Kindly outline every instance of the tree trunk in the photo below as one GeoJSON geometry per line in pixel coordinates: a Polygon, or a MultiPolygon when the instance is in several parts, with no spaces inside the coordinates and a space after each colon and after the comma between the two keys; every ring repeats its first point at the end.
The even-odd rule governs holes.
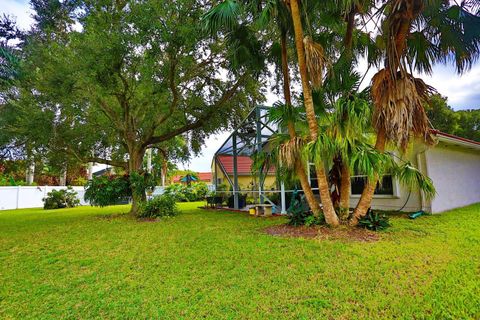
{"type": "Polygon", "coordinates": [[[353,33],[354,28],[355,24],[355,17],[357,10],[356,11],[356,6],[354,3],[346,17],[347,27],[345,36],[344,40],[345,50],[346,52],[349,56],[350,57],[352,53],[353,33]]]}
{"type": "Polygon", "coordinates": [[[348,219],[349,213],[350,201],[351,185],[350,170],[348,166],[345,162],[342,162],[341,166],[341,170],[340,193],[340,198],[339,213],[341,221],[345,221],[348,219]]]}
{"type": "MultiPolygon", "coordinates": [[[[310,186],[308,177],[305,171],[305,168],[298,158],[295,163],[295,171],[300,181],[301,186],[308,204],[314,215],[318,217],[321,211],[319,204],[310,186]]],[[[291,99],[290,84],[289,72],[288,65],[287,46],[286,41],[286,33],[282,31],[281,36],[281,58],[282,62],[283,84],[285,103],[288,105],[292,105],[291,99]]],[[[287,125],[290,138],[295,138],[296,134],[295,127],[293,122],[289,122],[287,125]]]]}
{"type": "MultiPolygon", "coordinates": [[[[376,186],[379,178],[377,174],[372,180],[368,180],[357,205],[354,210],[353,215],[350,221],[350,225],[354,226],[357,225],[359,220],[366,215],[369,208],[370,208],[376,186]]],[[[376,144],[375,145],[375,149],[381,152],[384,152],[386,143],[386,139],[385,132],[382,131],[377,134],[376,144]]]]}
{"type": "Polygon", "coordinates": [[[167,168],[167,160],[165,159],[162,164],[161,177],[162,175],[161,179],[162,181],[162,185],[164,188],[166,184],[167,168]]]}
{"type": "MultiPolygon", "coordinates": [[[[304,38],[300,12],[298,4],[298,0],[291,0],[290,5],[295,36],[295,41],[297,52],[300,73],[302,85],[306,114],[311,140],[316,141],[318,137],[318,126],[315,114],[311,90],[309,83],[307,69],[305,59],[305,55],[303,41],[304,38]]],[[[324,166],[321,162],[316,165],[316,171],[322,205],[326,223],[332,226],[339,226],[339,221],[334,209],[330,196],[329,188],[324,166]]]]}
{"type": "MultiPolygon", "coordinates": [[[[289,69],[288,64],[287,41],[287,37],[286,33],[282,31],[281,34],[281,60],[282,64],[283,84],[285,104],[292,105],[291,99],[290,84],[289,69]]],[[[295,129],[293,133],[295,136],[295,129]]]]}
{"type": "MultiPolygon", "coordinates": [[[[139,149],[136,147],[131,147],[129,152],[128,171],[129,175],[132,175],[132,173],[141,173],[142,169],[143,158],[145,153],[145,149],[139,149]]],[[[136,192],[132,186],[132,204],[130,212],[131,216],[135,216],[138,214],[139,206],[142,202],[146,201],[146,197],[145,190],[140,193],[136,192]]]]}
{"type": "Polygon", "coordinates": [[[328,174],[328,179],[330,187],[332,201],[334,208],[339,208],[340,206],[341,177],[342,161],[342,156],[338,155],[334,157],[332,167],[328,174]]]}

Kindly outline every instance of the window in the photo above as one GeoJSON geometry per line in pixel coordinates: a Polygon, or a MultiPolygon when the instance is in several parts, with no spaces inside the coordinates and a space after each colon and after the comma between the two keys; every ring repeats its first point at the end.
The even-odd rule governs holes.
{"type": "Polygon", "coordinates": [[[222,178],[217,178],[217,183],[218,185],[222,184],[223,181],[222,178]]]}
{"type": "MultiPolygon", "coordinates": [[[[384,175],[380,183],[378,183],[374,193],[376,195],[392,196],[396,195],[395,190],[394,181],[391,175],[384,175]]],[[[351,195],[360,195],[363,191],[367,178],[364,176],[359,175],[351,177],[351,195]]],[[[311,163],[308,168],[309,170],[309,174],[310,184],[313,190],[313,193],[319,195],[318,182],[315,169],[315,165],[311,163]]]]}
{"type": "MultiPolygon", "coordinates": [[[[378,182],[374,195],[394,195],[394,185],[393,180],[391,175],[385,175],[379,183],[378,182]]],[[[360,195],[362,192],[367,179],[365,176],[356,176],[351,178],[351,195],[360,195]]]]}

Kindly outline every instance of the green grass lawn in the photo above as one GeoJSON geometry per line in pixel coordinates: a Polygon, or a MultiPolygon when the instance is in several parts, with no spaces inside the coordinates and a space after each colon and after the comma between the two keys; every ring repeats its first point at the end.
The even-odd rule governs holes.
{"type": "Polygon", "coordinates": [[[35,209],[0,212],[0,319],[117,318],[168,318],[275,319],[284,318],[307,319],[370,319],[377,318],[424,319],[480,319],[480,204],[434,216],[422,217],[413,221],[399,217],[392,218],[393,227],[381,235],[381,241],[365,243],[342,240],[319,240],[274,237],[261,232],[268,225],[284,223],[283,218],[265,220],[238,213],[216,212],[197,209],[199,203],[181,204],[182,213],[177,217],[158,222],[138,222],[125,216],[111,216],[129,210],[125,205],[101,209],[88,207],[50,211],[35,209]]]}

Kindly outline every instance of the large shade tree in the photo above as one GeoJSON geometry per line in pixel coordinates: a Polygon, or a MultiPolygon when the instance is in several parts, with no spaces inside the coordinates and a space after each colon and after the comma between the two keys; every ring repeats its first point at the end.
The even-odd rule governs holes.
{"type": "MultiPolygon", "coordinates": [[[[48,136],[57,138],[42,142],[42,148],[82,162],[92,161],[121,167],[129,174],[141,172],[144,155],[147,148],[168,146],[171,140],[182,137],[191,152],[199,152],[206,136],[228,126],[250,108],[253,100],[263,100],[260,78],[263,66],[256,58],[263,54],[254,37],[244,39],[246,50],[241,51],[241,57],[251,62],[237,64],[238,52],[226,42],[213,40],[198,23],[205,10],[202,1],[182,0],[170,3],[119,1],[91,1],[75,2],[73,7],[60,7],[59,11],[68,13],[48,16],[49,11],[37,9],[37,14],[47,14],[48,19],[41,19],[33,32],[25,49],[26,55],[25,67],[30,77],[23,85],[22,98],[14,102],[16,108],[25,112],[28,108],[51,116],[47,125],[53,127],[48,136]]],[[[138,204],[145,195],[133,192],[132,214],[136,212],[138,204]]]]}

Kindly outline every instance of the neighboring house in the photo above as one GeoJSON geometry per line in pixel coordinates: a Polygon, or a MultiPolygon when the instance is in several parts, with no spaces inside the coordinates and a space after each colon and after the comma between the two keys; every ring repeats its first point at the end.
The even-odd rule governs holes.
{"type": "MultiPolygon", "coordinates": [[[[234,176],[234,165],[233,156],[229,155],[217,155],[216,168],[214,166],[215,161],[212,164],[212,171],[216,173],[217,185],[227,185],[228,189],[233,186],[234,176]]],[[[251,169],[253,161],[249,156],[237,156],[237,163],[238,181],[241,191],[251,190],[258,182],[257,174],[253,174],[251,169]]],[[[266,174],[264,185],[265,191],[275,187],[275,172],[273,168],[266,174]]]]}
{"type": "Polygon", "coordinates": [[[115,172],[113,167],[106,167],[106,168],[93,172],[93,176],[96,177],[97,177],[110,174],[114,174],[115,172]]]}
{"type": "MultiPolygon", "coordinates": [[[[198,181],[200,182],[204,182],[208,184],[212,184],[212,173],[210,172],[197,172],[198,181]]],[[[186,175],[175,175],[172,179],[172,183],[181,183],[181,179],[186,175]]]]}
{"type": "MultiPolygon", "coordinates": [[[[420,191],[409,191],[402,187],[395,178],[389,176],[385,177],[372,202],[373,209],[411,211],[422,210],[435,213],[480,202],[480,142],[474,141],[433,130],[438,140],[438,144],[432,147],[428,147],[421,143],[415,142],[403,158],[407,159],[423,173],[432,179],[437,192],[436,197],[430,201],[424,198],[420,191]]],[[[352,180],[352,193],[351,206],[355,206],[359,199],[362,188],[362,180],[355,176],[352,180]]]]}

